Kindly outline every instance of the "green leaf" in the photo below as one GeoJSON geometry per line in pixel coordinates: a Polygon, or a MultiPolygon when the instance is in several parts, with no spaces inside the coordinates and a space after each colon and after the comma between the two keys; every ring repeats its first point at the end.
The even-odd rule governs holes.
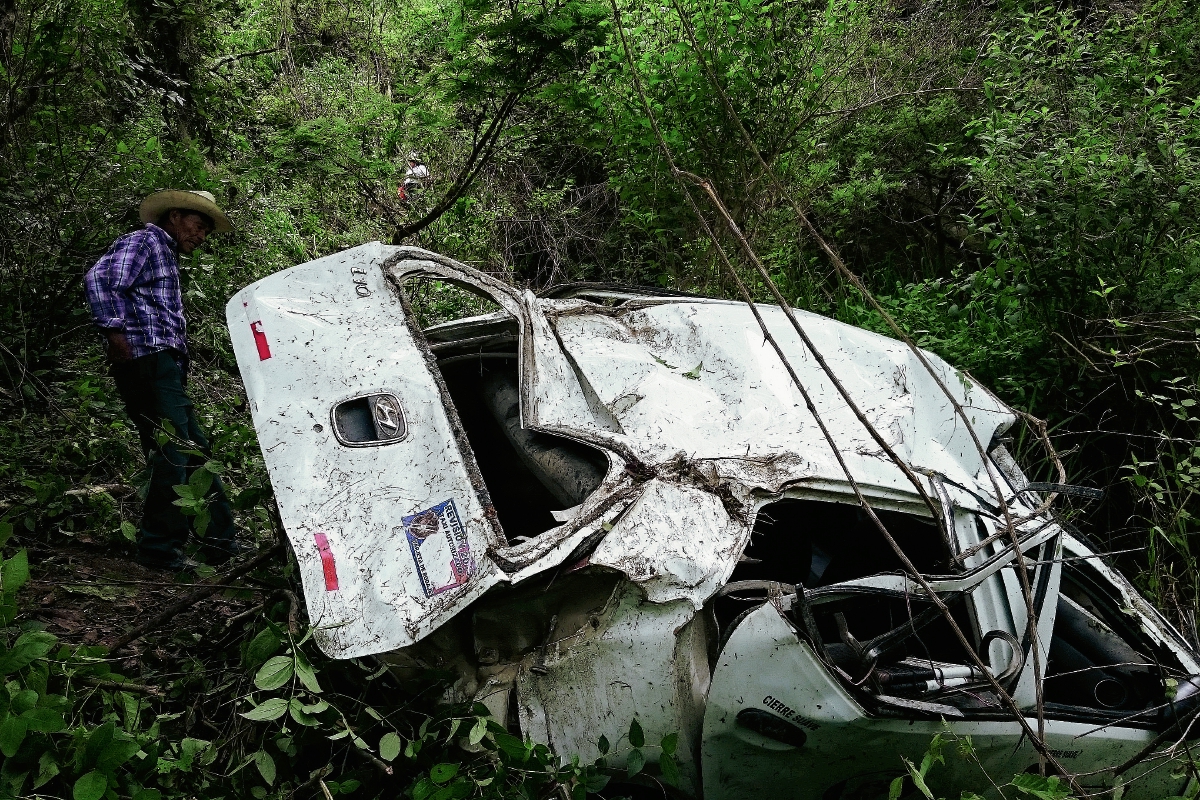
{"type": "Polygon", "coordinates": [[[22,713],[21,717],[26,723],[29,730],[40,732],[52,733],[62,731],[66,726],[62,713],[53,709],[44,707],[31,709],[22,713]]]}
{"type": "Polygon", "coordinates": [[[72,792],[73,800],[100,800],[106,793],[108,786],[107,778],[103,773],[94,770],[82,776],[74,783],[72,792]]]}
{"type": "Polygon", "coordinates": [[[888,800],[899,800],[903,793],[903,787],[905,776],[901,775],[891,781],[888,794],[888,800]]]}
{"type": "Polygon", "coordinates": [[[907,758],[902,758],[916,787],[929,800],[935,800],[934,795],[926,784],[923,775],[907,758]]]}
{"type": "Polygon", "coordinates": [[[469,734],[468,739],[468,743],[473,746],[478,744],[484,737],[487,731],[487,722],[485,718],[479,717],[476,721],[469,734]]]}
{"type": "Polygon", "coordinates": [[[141,749],[139,744],[133,740],[120,740],[112,742],[104,748],[96,762],[96,767],[109,773],[129,759],[141,749]]]}
{"type": "Polygon", "coordinates": [[[178,762],[180,770],[189,771],[191,770],[196,757],[209,748],[211,742],[189,737],[185,737],[180,744],[180,748],[181,756],[178,762]]]}
{"type": "Polygon", "coordinates": [[[663,779],[672,786],[679,786],[680,774],[679,769],[674,757],[664,752],[660,758],[660,768],[663,779]]]}
{"type": "Polygon", "coordinates": [[[440,763],[433,766],[430,771],[430,777],[436,784],[443,784],[449,781],[458,773],[459,765],[454,763],[440,763]]]}
{"type": "Polygon", "coordinates": [[[0,585],[5,596],[12,597],[28,580],[30,576],[28,562],[27,550],[21,549],[10,558],[4,560],[0,572],[0,585]]]}
{"type": "Polygon", "coordinates": [[[13,713],[20,714],[32,709],[36,706],[38,698],[37,692],[32,689],[24,689],[17,692],[12,697],[10,701],[10,707],[13,713]]]}
{"type": "Polygon", "coordinates": [[[276,766],[272,757],[266,752],[261,749],[254,754],[254,761],[258,771],[268,785],[273,786],[276,776],[276,766]]]}
{"type": "Polygon", "coordinates": [[[1045,777],[1026,773],[1015,775],[1011,783],[1022,792],[1033,796],[1041,800],[1063,800],[1071,795],[1069,785],[1054,776],[1045,777]]]}
{"type": "Polygon", "coordinates": [[[207,506],[200,509],[196,514],[196,518],[193,523],[193,529],[197,537],[204,537],[211,519],[211,513],[207,506]]]}
{"type": "Polygon", "coordinates": [[[133,794],[132,800],[161,800],[162,796],[161,792],[158,789],[149,788],[143,789],[133,794]]]}
{"type": "Polygon", "coordinates": [[[137,529],[133,524],[128,521],[122,521],[120,525],[120,532],[125,539],[131,542],[135,542],[137,538],[137,529]]]}
{"type": "Polygon", "coordinates": [[[56,636],[40,631],[31,631],[23,634],[17,639],[9,653],[0,659],[0,675],[12,673],[24,668],[34,661],[43,657],[53,649],[57,642],[56,636]]]}
{"type": "Polygon", "coordinates": [[[311,705],[304,705],[303,710],[305,713],[314,715],[319,714],[330,708],[329,703],[324,700],[318,700],[318,702],[311,705]]]}
{"type": "Polygon", "coordinates": [[[190,509],[198,498],[194,494],[192,487],[186,483],[172,486],[173,491],[178,495],[179,499],[173,501],[175,505],[182,506],[190,509]]]}
{"type": "Polygon", "coordinates": [[[288,710],[288,702],[285,698],[275,698],[266,699],[261,704],[249,711],[240,715],[253,721],[268,721],[277,719],[282,716],[288,710]]]}
{"type": "Polygon", "coordinates": [[[246,650],[245,663],[247,667],[253,667],[263,663],[277,651],[281,643],[280,637],[269,627],[261,630],[251,641],[246,650]]]}
{"type": "Polygon", "coordinates": [[[629,729],[628,738],[630,743],[633,747],[638,748],[644,746],[645,742],[644,732],[635,717],[631,724],[629,729]]]}
{"type": "Polygon", "coordinates": [[[412,792],[413,800],[425,800],[437,790],[437,785],[427,778],[423,778],[413,787],[412,792]]]}
{"type": "Polygon", "coordinates": [[[399,735],[394,732],[389,732],[382,737],[379,744],[379,755],[382,760],[389,762],[395,759],[399,754],[402,748],[402,741],[399,735]]]}
{"type": "Polygon", "coordinates": [[[505,754],[514,760],[525,761],[529,755],[529,751],[524,742],[519,738],[510,734],[504,733],[496,733],[492,736],[498,748],[505,754]]]}
{"type": "Polygon", "coordinates": [[[9,758],[14,757],[26,735],[27,729],[26,721],[17,716],[8,716],[0,725],[0,753],[9,758]]]}
{"type": "Polygon", "coordinates": [[[340,792],[343,794],[347,794],[356,790],[361,784],[358,780],[351,778],[342,781],[340,785],[340,792]]]}
{"type": "Polygon", "coordinates": [[[606,755],[610,748],[610,744],[606,736],[602,735],[598,741],[598,749],[601,755],[606,755]]]}
{"type": "Polygon", "coordinates": [[[114,722],[110,721],[95,728],[88,737],[84,750],[82,764],[86,767],[94,766],[101,755],[115,737],[116,727],[114,722]]]}
{"type": "Polygon", "coordinates": [[[693,380],[699,380],[703,364],[702,362],[692,369],[692,370],[682,373],[684,377],[693,380]]]}
{"type": "Polygon", "coordinates": [[[255,676],[254,683],[257,688],[267,691],[277,689],[291,680],[295,670],[295,660],[290,656],[275,656],[268,660],[255,676]]]}
{"type": "Polygon", "coordinates": [[[635,748],[629,752],[627,762],[627,773],[629,777],[633,777],[642,771],[646,763],[646,758],[644,753],[641,749],[635,748]]]}
{"type": "Polygon", "coordinates": [[[663,737],[660,744],[662,751],[668,755],[674,755],[676,751],[678,740],[678,733],[673,732],[663,737]]]}
{"type": "Polygon", "coordinates": [[[311,692],[315,694],[319,694],[323,691],[317,680],[316,673],[303,654],[297,649],[295,656],[295,666],[296,674],[302,684],[311,692]]]}
{"type": "Polygon", "coordinates": [[[304,707],[301,701],[295,698],[291,698],[288,702],[288,707],[289,713],[292,719],[303,726],[312,727],[318,725],[319,721],[313,716],[304,711],[304,707]]]}
{"type": "Polygon", "coordinates": [[[585,781],[585,787],[587,792],[596,793],[602,791],[611,779],[611,776],[593,769],[589,769],[586,774],[585,781]]]}
{"type": "Polygon", "coordinates": [[[40,757],[38,763],[38,772],[32,787],[35,790],[49,781],[58,775],[60,771],[59,766],[55,760],[53,751],[47,750],[40,757]]]}
{"type": "Polygon", "coordinates": [[[188,481],[188,485],[191,490],[192,496],[197,499],[204,497],[209,490],[213,482],[214,474],[203,468],[198,468],[193,472],[188,481]]]}

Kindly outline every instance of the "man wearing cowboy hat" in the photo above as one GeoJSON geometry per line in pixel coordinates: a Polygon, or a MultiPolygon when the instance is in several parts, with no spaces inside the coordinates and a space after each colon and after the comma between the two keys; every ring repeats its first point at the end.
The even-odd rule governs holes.
{"type": "MultiPolygon", "coordinates": [[[[139,533],[137,561],[143,565],[180,572],[196,567],[183,552],[192,526],[175,502],[178,496],[172,487],[187,483],[192,472],[207,460],[208,442],[185,390],[188,362],[185,322],[177,254],[189,255],[213,233],[229,232],[232,226],[209,192],[166,190],[149,195],[139,207],[143,228],[119,238],[85,275],[86,293],[94,323],[104,336],[112,375],[127,410],[137,428],[151,474],[139,533]]],[[[221,564],[239,551],[232,514],[219,478],[214,478],[207,494],[210,521],[199,550],[209,564],[221,564]]]]}

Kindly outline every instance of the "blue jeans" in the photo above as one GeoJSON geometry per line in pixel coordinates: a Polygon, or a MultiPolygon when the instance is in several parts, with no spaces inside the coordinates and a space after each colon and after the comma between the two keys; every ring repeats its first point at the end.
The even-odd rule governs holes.
{"type": "MultiPolygon", "coordinates": [[[[149,490],[145,500],[138,540],[139,557],[169,562],[180,556],[193,530],[194,517],[185,517],[174,503],[178,496],[171,487],[187,483],[190,476],[211,454],[208,441],[197,420],[192,402],[184,390],[184,376],[172,351],[161,351],[112,365],[112,374],[127,411],[137,428],[150,472],[149,490]],[[156,433],[164,430],[164,419],[173,427],[174,433],[162,446],[157,443],[156,433]],[[181,448],[203,452],[206,457],[183,453],[181,448]],[[191,442],[190,446],[182,446],[177,440],[191,442]]],[[[208,491],[210,522],[199,548],[208,563],[221,563],[229,558],[235,536],[233,516],[221,481],[217,476],[208,491]]]]}

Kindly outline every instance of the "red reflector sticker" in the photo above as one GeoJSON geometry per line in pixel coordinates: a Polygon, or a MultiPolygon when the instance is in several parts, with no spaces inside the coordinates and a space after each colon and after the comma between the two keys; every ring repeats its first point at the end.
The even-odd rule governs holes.
{"type": "Polygon", "coordinates": [[[322,562],[326,591],[334,591],[339,588],[339,584],[334,557],[325,533],[315,533],[314,538],[322,562]]]}
{"type": "Polygon", "coordinates": [[[263,323],[260,321],[250,322],[250,324],[260,360],[266,360],[272,357],[268,342],[262,327],[263,323]]]}

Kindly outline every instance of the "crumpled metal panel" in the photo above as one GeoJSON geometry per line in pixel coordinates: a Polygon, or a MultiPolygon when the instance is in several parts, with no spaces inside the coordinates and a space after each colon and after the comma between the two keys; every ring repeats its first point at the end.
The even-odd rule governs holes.
{"type": "MultiPolygon", "coordinates": [[[[681,454],[692,461],[715,460],[723,479],[776,492],[795,482],[819,479],[844,481],[844,476],[795,386],[744,304],[673,302],[620,312],[596,307],[591,314],[577,303],[555,310],[556,301],[542,301],[545,312],[583,380],[621,426],[623,443],[647,463],[664,463],[681,454]]],[[[992,486],[979,486],[974,478],[983,461],[947,398],[903,343],[816,315],[796,313],[844,386],[891,447],[914,467],[937,472],[989,496],[992,486]]],[[[856,477],[862,484],[913,494],[913,488],[852,413],[778,308],[764,306],[759,310],[802,381],[856,477]]],[[[984,389],[930,353],[928,357],[967,412],[979,438],[985,443],[1015,420],[1011,411],[984,389]]],[[[538,421],[567,429],[571,420],[542,417],[538,421]]]]}
{"type": "Polygon", "coordinates": [[[685,791],[699,788],[700,735],[710,678],[707,646],[711,632],[703,615],[696,615],[687,602],[650,603],[633,584],[623,583],[601,615],[574,635],[551,644],[536,670],[522,669],[516,684],[521,733],[548,744],[560,755],[578,755],[585,764],[601,756],[597,744],[602,734],[615,746],[606,759],[612,768],[625,768],[630,747],[624,736],[635,718],[644,730],[647,758],[657,762],[658,743],[671,732],[679,735],[677,754],[685,791]]]}
{"type": "Polygon", "coordinates": [[[716,495],[693,487],[655,479],[647,483],[642,493],[615,525],[590,558],[590,563],[617,569],[640,586],[650,601],[657,603],[686,600],[697,610],[727,581],[750,535],[750,527],[743,522],[732,520],[716,495]]]}

